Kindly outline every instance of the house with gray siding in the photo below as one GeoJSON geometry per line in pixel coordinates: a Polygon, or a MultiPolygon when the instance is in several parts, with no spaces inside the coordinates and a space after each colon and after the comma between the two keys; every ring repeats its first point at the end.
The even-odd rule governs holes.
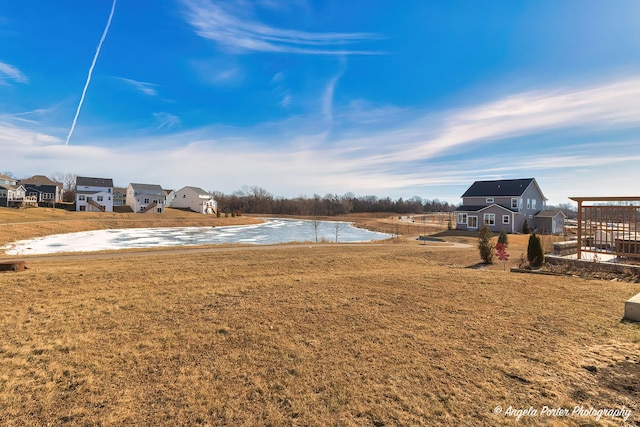
{"type": "Polygon", "coordinates": [[[531,229],[535,228],[535,217],[538,212],[544,210],[546,199],[534,178],[523,179],[480,181],[475,181],[462,196],[463,204],[456,209],[456,229],[463,230],[476,231],[486,223],[492,231],[499,232],[503,229],[509,233],[518,233],[522,231],[523,225],[526,220],[531,229]]]}
{"type": "Polygon", "coordinates": [[[130,207],[134,213],[157,213],[161,214],[165,212],[165,198],[164,191],[160,185],[154,184],[130,183],[127,188],[126,195],[126,205],[130,207]]]}

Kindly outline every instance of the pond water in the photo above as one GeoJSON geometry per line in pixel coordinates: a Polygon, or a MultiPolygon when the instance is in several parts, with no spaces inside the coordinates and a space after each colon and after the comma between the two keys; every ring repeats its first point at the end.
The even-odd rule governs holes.
{"type": "MultiPolygon", "coordinates": [[[[316,228],[313,221],[269,218],[262,224],[238,226],[203,227],[140,228],[99,230],[55,235],[15,242],[5,247],[6,255],[27,255],[124,249],[129,248],[146,248],[164,246],[177,246],[234,243],[255,244],[272,244],[294,242],[316,242],[316,228]]],[[[318,241],[325,240],[331,242],[336,242],[336,226],[338,229],[337,242],[363,242],[387,239],[390,235],[358,228],[346,222],[317,221],[318,241]]]]}

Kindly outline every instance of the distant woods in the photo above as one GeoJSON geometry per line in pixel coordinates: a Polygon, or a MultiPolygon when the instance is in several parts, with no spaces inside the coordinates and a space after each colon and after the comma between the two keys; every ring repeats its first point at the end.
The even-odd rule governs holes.
{"type": "Polygon", "coordinates": [[[343,195],[332,194],[307,196],[300,196],[293,198],[275,197],[265,189],[257,186],[243,186],[241,189],[230,195],[219,192],[213,192],[214,197],[217,201],[220,212],[240,212],[248,214],[268,214],[314,216],[334,216],[352,213],[364,213],[389,212],[398,214],[432,212],[443,212],[454,211],[455,205],[437,200],[426,200],[416,196],[406,200],[400,198],[394,201],[388,197],[382,199],[372,195],[358,197],[351,193],[347,193],[343,195]]]}

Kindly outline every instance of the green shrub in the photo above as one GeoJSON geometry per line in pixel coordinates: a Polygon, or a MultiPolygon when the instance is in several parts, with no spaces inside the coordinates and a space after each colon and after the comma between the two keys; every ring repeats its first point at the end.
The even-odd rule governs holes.
{"type": "Polygon", "coordinates": [[[500,243],[504,245],[504,247],[508,247],[508,236],[506,230],[502,229],[499,235],[498,239],[498,243],[500,243]]]}
{"type": "Polygon", "coordinates": [[[481,258],[485,264],[492,264],[493,260],[493,247],[491,243],[491,239],[494,235],[487,224],[485,224],[479,231],[479,238],[478,247],[480,254],[481,258]]]}
{"type": "Polygon", "coordinates": [[[540,238],[534,233],[530,235],[528,244],[527,253],[527,259],[531,267],[540,267],[544,262],[544,255],[540,238]]]}
{"type": "Polygon", "coordinates": [[[526,219],[525,218],[522,228],[522,233],[525,234],[529,234],[531,230],[530,229],[529,225],[526,219]]]}

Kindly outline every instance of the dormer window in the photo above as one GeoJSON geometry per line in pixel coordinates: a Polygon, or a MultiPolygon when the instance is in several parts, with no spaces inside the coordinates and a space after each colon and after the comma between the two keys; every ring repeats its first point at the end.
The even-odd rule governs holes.
{"type": "Polygon", "coordinates": [[[493,197],[490,197],[486,198],[486,203],[494,203],[494,199],[493,197]]]}

